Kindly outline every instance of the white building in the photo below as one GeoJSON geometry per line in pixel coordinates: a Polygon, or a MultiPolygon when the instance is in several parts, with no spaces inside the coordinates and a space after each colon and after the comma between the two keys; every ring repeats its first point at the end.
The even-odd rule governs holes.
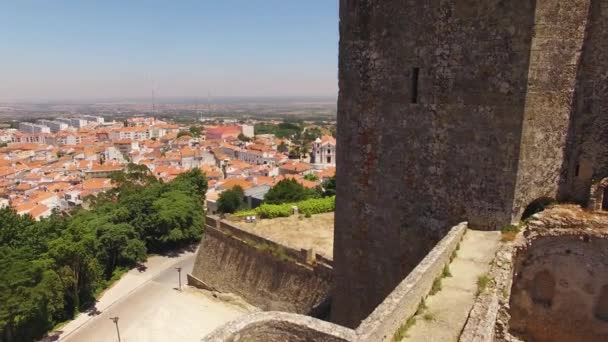
{"type": "Polygon", "coordinates": [[[68,123],[51,120],[38,120],[38,123],[45,126],[49,127],[52,133],[56,133],[60,131],[68,129],[69,125],[67,124],[68,123]]]}
{"type": "Polygon", "coordinates": [[[47,126],[25,122],[20,122],[19,125],[19,130],[22,132],[31,134],[44,133],[49,133],[51,132],[49,127],[47,126]]]}
{"type": "Polygon", "coordinates": [[[323,169],[329,167],[335,167],[336,163],[336,141],[334,137],[328,136],[324,136],[316,139],[312,145],[312,149],[310,155],[311,159],[310,161],[315,169],[323,169]]]}
{"type": "Polygon", "coordinates": [[[90,115],[84,115],[81,117],[89,122],[97,123],[98,124],[103,124],[105,123],[105,119],[102,117],[90,115]]]}
{"type": "Polygon", "coordinates": [[[68,124],[71,128],[72,127],[79,129],[85,127],[88,123],[89,122],[85,119],[81,118],[58,118],[54,121],[56,121],[68,124]]]}
{"type": "Polygon", "coordinates": [[[240,126],[242,130],[243,135],[250,138],[253,138],[255,134],[253,125],[241,124],[240,126]]]}

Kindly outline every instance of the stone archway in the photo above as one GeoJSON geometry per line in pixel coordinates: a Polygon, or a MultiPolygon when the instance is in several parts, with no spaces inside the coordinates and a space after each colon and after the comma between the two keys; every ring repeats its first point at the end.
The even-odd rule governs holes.
{"type": "Polygon", "coordinates": [[[595,210],[608,210],[608,177],[603,179],[599,182],[593,184],[590,191],[590,198],[589,202],[588,209],[595,210]]]}

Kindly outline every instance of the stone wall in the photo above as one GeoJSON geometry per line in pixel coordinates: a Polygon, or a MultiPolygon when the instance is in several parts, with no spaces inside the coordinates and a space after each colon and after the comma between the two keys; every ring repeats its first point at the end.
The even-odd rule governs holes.
{"type": "Polygon", "coordinates": [[[449,264],[451,257],[466,231],[467,227],[466,223],[453,227],[450,231],[430,252],[420,263],[359,326],[356,330],[360,341],[392,341],[394,333],[411,317],[415,314],[421,302],[429,293],[435,280],[441,276],[445,266],[449,264]]]}
{"type": "Polygon", "coordinates": [[[514,268],[515,277],[510,299],[510,333],[528,341],[549,341],[556,342],[587,341],[608,341],[608,241],[607,237],[602,238],[591,234],[575,234],[577,235],[543,236],[537,238],[517,253],[514,268]]]}
{"type": "Polygon", "coordinates": [[[205,338],[206,342],[225,341],[326,341],[332,342],[345,341],[369,342],[384,341],[390,341],[399,327],[406,322],[408,318],[414,314],[422,299],[428,295],[434,280],[440,277],[445,265],[449,263],[452,255],[466,230],[466,222],[452,228],[448,234],[441,240],[408,277],[401,282],[397,287],[356,330],[350,329],[344,327],[308,317],[275,312],[255,313],[229,323],[217,329],[205,338]]]}
{"type": "Polygon", "coordinates": [[[497,253],[488,275],[491,280],[486,291],[480,294],[471,312],[460,339],[461,342],[524,341],[593,341],[608,340],[608,264],[606,260],[608,248],[608,213],[583,211],[580,207],[572,205],[562,205],[553,207],[533,216],[524,229],[513,242],[504,244],[497,253]]]}
{"type": "Polygon", "coordinates": [[[607,56],[608,46],[608,0],[592,0],[590,10],[585,44],[582,51],[581,64],[578,70],[575,103],[573,107],[572,124],[569,148],[569,162],[564,168],[567,184],[562,191],[561,198],[565,200],[572,200],[585,204],[589,199],[589,189],[592,183],[608,176],[608,114],[608,60],[607,56]]]}
{"type": "MultiPolygon", "coordinates": [[[[542,197],[557,198],[568,163],[564,161],[569,144],[579,132],[571,131],[575,91],[582,80],[593,79],[595,106],[592,125],[580,124],[588,129],[608,119],[602,106],[606,81],[603,55],[606,0],[524,0],[520,1],[476,0],[404,1],[400,0],[340,0],[340,27],[336,220],[334,250],[336,290],[332,312],[334,321],[354,327],[406,276],[452,225],[466,220],[473,228],[494,229],[519,221],[528,204],[542,197]]],[[[606,129],[593,127],[591,136],[585,139],[602,151],[608,149],[606,129]]]]}
{"type": "Polygon", "coordinates": [[[306,253],[285,247],[243,231],[227,223],[212,217],[207,219],[208,224],[217,223],[215,227],[207,225],[192,272],[192,286],[202,283],[204,288],[237,294],[253,305],[263,310],[275,310],[305,314],[318,310],[317,306],[322,305],[330,294],[332,283],[332,267],[322,262],[306,263],[306,253]]]}
{"type": "Polygon", "coordinates": [[[525,105],[516,189],[512,212],[512,220],[517,223],[528,205],[533,201],[540,198],[557,198],[562,180],[562,173],[569,130],[575,89],[588,19],[590,0],[536,0],[534,36],[531,42],[526,101],[525,105]]]}
{"type": "Polygon", "coordinates": [[[309,317],[305,316],[280,312],[263,312],[248,315],[244,318],[233,321],[217,329],[202,340],[204,342],[234,342],[241,341],[264,342],[279,341],[302,342],[339,342],[354,341],[356,338],[354,331],[340,326],[309,317]]]}

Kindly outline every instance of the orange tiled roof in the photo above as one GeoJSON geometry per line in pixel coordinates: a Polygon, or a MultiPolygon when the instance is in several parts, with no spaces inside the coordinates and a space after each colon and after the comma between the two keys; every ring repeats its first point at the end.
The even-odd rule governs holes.
{"type": "Polygon", "coordinates": [[[230,178],[222,183],[219,187],[219,188],[224,190],[226,189],[230,189],[237,185],[241,187],[241,188],[245,190],[250,188],[254,186],[254,184],[244,179],[240,178],[230,178]]]}
{"type": "Polygon", "coordinates": [[[298,162],[294,163],[287,163],[279,167],[282,169],[295,172],[301,172],[306,171],[312,169],[312,167],[310,164],[302,162],[298,162]]]}
{"type": "Polygon", "coordinates": [[[29,211],[29,214],[35,219],[36,219],[44,214],[49,211],[49,208],[46,206],[42,204],[37,204],[33,209],[29,211]]]}
{"type": "Polygon", "coordinates": [[[109,189],[113,187],[111,180],[108,178],[95,178],[91,179],[88,179],[83,181],[82,186],[83,190],[102,190],[109,189]]]}

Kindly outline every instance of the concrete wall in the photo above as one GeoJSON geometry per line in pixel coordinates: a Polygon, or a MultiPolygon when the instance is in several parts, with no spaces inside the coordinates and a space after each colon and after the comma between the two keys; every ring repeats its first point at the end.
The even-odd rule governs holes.
{"type": "MultiPolygon", "coordinates": [[[[336,220],[334,249],[336,292],[332,309],[333,321],[353,327],[357,325],[406,276],[452,225],[466,220],[474,228],[495,229],[518,220],[528,204],[541,197],[556,197],[562,184],[565,150],[568,145],[575,86],[580,82],[580,51],[603,37],[603,29],[597,29],[600,38],[585,37],[591,0],[524,0],[520,1],[476,0],[405,1],[401,0],[341,0],[340,5],[340,35],[336,220]]],[[[593,4],[604,16],[606,0],[594,0],[593,4]]],[[[605,81],[603,69],[595,68],[597,85],[605,81]]],[[[600,57],[605,40],[591,53],[600,57]]]]}
{"type": "MultiPolygon", "coordinates": [[[[306,314],[314,310],[329,296],[332,285],[332,268],[323,263],[306,264],[304,254],[240,230],[222,221],[219,228],[207,225],[191,275],[198,280],[191,283],[195,285],[202,281],[205,288],[234,293],[242,297],[251,304],[264,310],[275,310],[306,314]]],[[[207,224],[219,223],[216,219],[207,217],[207,224]]]]}

